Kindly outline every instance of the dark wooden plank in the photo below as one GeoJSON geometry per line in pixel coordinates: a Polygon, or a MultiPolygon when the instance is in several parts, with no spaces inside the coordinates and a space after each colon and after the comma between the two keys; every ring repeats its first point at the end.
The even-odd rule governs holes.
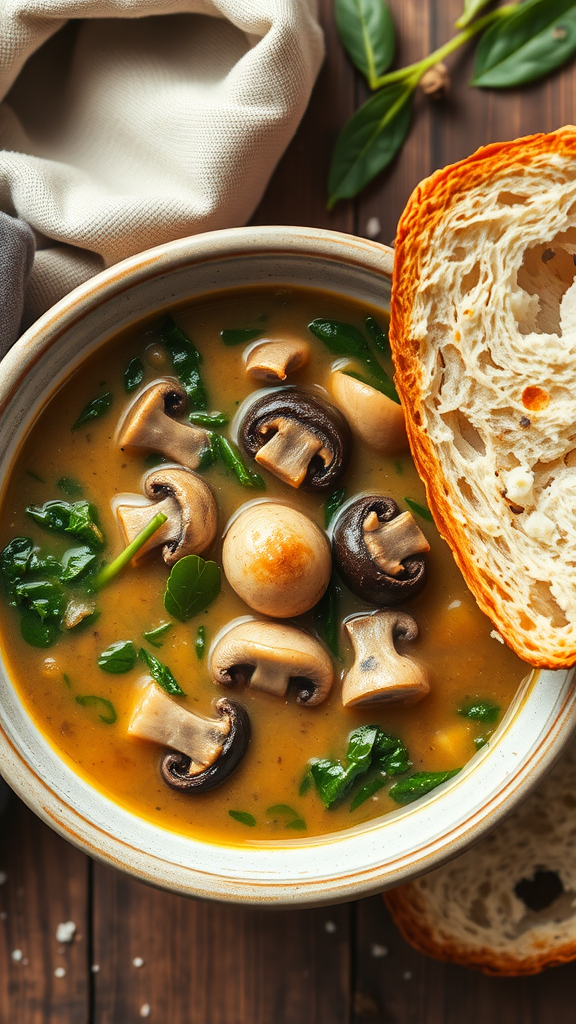
{"type": "Polygon", "coordinates": [[[350,906],[304,911],[264,911],[192,901],[151,889],[101,865],[94,865],[94,957],[100,968],[95,978],[95,1024],[114,1024],[137,1019],[142,1007],[150,1006],[150,1019],[165,1024],[349,1024],[350,906]],[[134,967],[134,958],[142,958],[144,966],[134,967]]]}
{"type": "Polygon", "coordinates": [[[8,810],[0,819],[0,870],[3,883],[0,887],[0,1021],[4,1024],[89,1024],[88,931],[88,858],[58,836],[38,819],[19,801],[13,798],[8,810]],[[71,920],[78,926],[75,938],[71,944],[61,945],[55,939],[57,925],[71,920]],[[63,977],[55,976],[55,970],[66,972],[63,977]]]}

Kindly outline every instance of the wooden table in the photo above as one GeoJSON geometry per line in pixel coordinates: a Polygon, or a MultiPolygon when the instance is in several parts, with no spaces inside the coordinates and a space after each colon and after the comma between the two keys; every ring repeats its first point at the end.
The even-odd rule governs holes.
{"type": "MultiPolygon", "coordinates": [[[[150,889],[89,859],[53,833],[14,798],[9,812],[0,819],[0,870],[8,876],[0,888],[0,1024],[127,1024],[142,1020],[148,1004],[150,1021],[159,1024],[359,1024],[365,1020],[387,1024],[566,1024],[575,1020],[576,963],[529,979],[491,979],[461,968],[440,964],[415,953],[397,934],[379,897],[326,909],[298,911],[261,911],[190,901],[150,889]],[[58,923],[72,920],[78,925],[74,943],[60,947],[54,937],[58,923]],[[20,949],[21,960],[11,958],[20,949]]],[[[331,0],[321,0],[328,55],[306,116],[254,217],[255,223],[316,225],[364,235],[371,217],[381,222],[380,241],[392,242],[398,216],[413,186],[432,169],[465,156],[484,143],[557,127],[575,120],[576,69],[570,67],[545,83],[508,95],[467,90],[471,67],[471,51],[459,55],[452,64],[453,89],[448,99],[440,103],[419,99],[415,128],[397,164],[355,203],[340,204],[330,215],[325,210],[325,184],[330,154],[339,129],[367,93],[364,84],[354,75],[335,34],[331,0]]],[[[450,36],[462,0],[390,0],[400,37],[399,58],[403,63],[423,56],[450,36]]]]}

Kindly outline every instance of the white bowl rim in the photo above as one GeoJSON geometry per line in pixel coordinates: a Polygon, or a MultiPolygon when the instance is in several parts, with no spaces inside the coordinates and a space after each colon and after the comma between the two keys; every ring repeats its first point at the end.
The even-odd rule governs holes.
{"type": "MultiPolygon", "coordinates": [[[[164,831],[108,799],[65,765],[19,705],[38,749],[53,767],[53,776],[37,771],[27,760],[11,714],[0,704],[0,764],[4,777],[21,798],[55,830],[93,857],[151,884],[186,895],[263,906],[328,904],[380,891],[428,871],[463,850],[496,825],[550,769],[570,739],[576,720],[576,691],[573,671],[541,672],[523,684],[490,744],[477,754],[458,777],[417,802],[360,827],[327,836],[284,843],[226,847],[164,831]],[[171,849],[170,857],[163,854],[162,839],[171,849]]],[[[59,301],[25,333],[0,364],[0,420],[4,417],[27,372],[72,324],[78,323],[94,307],[110,301],[148,277],[168,274],[171,269],[232,257],[266,253],[279,254],[355,266],[388,282],[392,272],[394,251],[378,243],[346,234],[305,227],[266,226],[223,230],[176,240],[132,257],[100,273],[59,301]]],[[[14,692],[2,661],[0,671],[5,693],[14,692]]]]}

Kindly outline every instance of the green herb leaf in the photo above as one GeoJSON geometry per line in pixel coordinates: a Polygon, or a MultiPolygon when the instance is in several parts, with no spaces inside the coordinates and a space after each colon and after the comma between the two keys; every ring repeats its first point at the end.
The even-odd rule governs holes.
{"type": "Polygon", "coordinates": [[[299,790],[298,791],[300,797],[306,794],[314,783],[314,780],[309,766],[306,771],[299,786],[299,790]]]}
{"type": "Polygon", "coordinates": [[[431,513],[427,506],[421,504],[413,499],[408,497],[404,497],[405,502],[412,511],[428,522],[433,523],[433,518],[431,513]]]}
{"type": "Polygon", "coordinates": [[[173,623],[164,623],[152,630],[144,632],[142,634],[148,643],[157,648],[161,648],[163,645],[161,638],[173,628],[173,623]]]}
{"type": "Polygon", "coordinates": [[[340,623],[339,609],[341,593],[341,589],[333,576],[323,596],[314,608],[314,620],[317,630],[331,652],[336,658],[340,658],[339,649],[340,623]]]}
{"type": "Polygon", "coordinates": [[[412,94],[416,83],[411,81],[392,84],[380,90],[358,109],[345,126],[339,136],[333,153],[328,182],[329,199],[328,208],[332,208],[341,199],[354,197],[393,160],[405,139],[410,125],[412,113],[412,94]]]}
{"type": "Polygon", "coordinates": [[[469,25],[477,16],[480,12],[492,2],[492,0],[464,0],[464,8],[463,13],[455,24],[455,28],[462,29],[469,25]]]}
{"type": "Polygon", "coordinates": [[[41,648],[46,648],[52,646],[58,638],[60,631],[59,622],[52,617],[42,621],[32,609],[24,609],[20,618],[20,627],[21,635],[25,642],[34,647],[41,648]]]}
{"type": "Polygon", "coordinates": [[[202,660],[205,654],[206,640],[206,630],[204,625],[200,625],[198,628],[197,635],[195,642],[195,649],[198,660],[202,660]]]}
{"type": "Polygon", "coordinates": [[[335,13],[338,30],[342,42],[355,66],[364,74],[370,86],[374,89],[376,79],[385,72],[392,62],[395,48],[395,36],[393,20],[385,0],[335,0],[335,13]]]}
{"type": "Polygon", "coordinates": [[[112,404],[113,400],[113,396],[112,392],[107,392],[89,402],[81,411],[77,419],[72,426],[73,432],[82,426],[102,416],[108,411],[112,404]]]}
{"type": "Polygon", "coordinates": [[[141,359],[136,356],[129,363],[124,373],[123,377],[124,389],[129,394],[138,388],[142,384],[144,377],[144,367],[141,359]]]}
{"type": "Polygon", "coordinates": [[[75,700],[81,707],[89,708],[94,707],[103,710],[98,712],[98,716],[101,721],[107,725],[111,725],[115,723],[117,719],[116,711],[111,701],[105,698],[93,695],[76,696],[75,700]]]}
{"type": "Polygon", "coordinates": [[[83,541],[91,548],[101,548],[104,543],[104,537],[97,523],[97,513],[95,507],[86,501],[79,501],[72,504],[59,499],[47,502],[41,506],[31,505],[26,508],[26,512],[31,518],[45,529],[53,532],[69,534],[83,541]]]}
{"type": "Polygon", "coordinates": [[[372,759],[372,752],[380,731],[377,725],[372,726],[361,726],[350,734],[346,756],[346,766],[340,762],[327,759],[321,759],[311,764],[310,771],[322,801],[327,808],[344,797],[351,787],[354,780],[360,775],[365,773],[371,765],[372,759]]]}
{"type": "Polygon", "coordinates": [[[404,468],[401,461],[399,460],[395,460],[394,465],[395,472],[399,475],[403,475],[404,471],[404,468]]]}
{"type": "Polygon", "coordinates": [[[222,426],[228,423],[230,418],[228,415],[218,412],[211,413],[203,412],[193,412],[189,414],[189,421],[196,425],[211,427],[222,426]]]}
{"type": "Polygon", "coordinates": [[[242,344],[247,344],[264,333],[263,329],[225,329],[220,332],[221,339],[224,345],[229,346],[234,346],[242,344]]]}
{"type": "Polygon", "coordinates": [[[26,579],[16,583],[15,588],[16,599],[22,607],[30,609],[36,613],[43,622],[46,618],[59,619],[62,614],[64,603],[64,594],[63,589],[59,581],[51,579],[26,579]]]}
{"type": "MultiPolygon", "coordinates": [[[[399,404],[399,399],[393,383],[389,376],[376,360],[369,347],[366,340],[360,331],[352,325],[341,321],[318,318],[308,325],[310,331],[325,344],[334,355],[357,359],[365,365],[369,378],[367,383],[399,404]]],[[[352,371],[343,371],[358,379],[363,379],[352,371]]]]}
{"type": "Polygon", "coordinates": [[[285,828],[300,830],[305,830],[307,826],[301,815],[295,810],[289,806],[284,804],[279,804],[269,807],[265,812],[267,817],[274,819],[287,819],[285,822],[285,828]]]}
{"type": "Polygon", "coordinates": [[[169,694],[175,696],[186,696],[186,695],[175,679],[170,669],[157,659],[154,655],[140,647],[139,655],[142,661],[146,664],[153,679],[160,686],[169,694]]]}
{"type": "Polygon", "coordinates": [[[63,477],[57,481],[57,487],[69,497],[76,498],[82,497],[83,493],[83,487],[75,478],[63,477]]]}
{"type": "Polygon", "coordinates": [[[39,475],[34,472],[30,470],[26,470],[27,475],[36,481],[42,483],[40,484],[44,484],[45,480],[39,476],[39,475]]]}
{"type": "Polygon", "coordinates": [[[15,585],[27,572],[34,548],[32,539],[24,537],[16,537],[6,545],[0,554],[0,576],[5,594],[10,603],[14,605],[18,604],[15,593],[15,585]]]}
{"type": "Polygon", "coordinates": [[[181,330],[176,324],[173,317],[169,316],[162,328],[161,337],[171,355],[174,370],[180,380],[189,400],[190,405],[193,410],[206,410],[208,402],[207,392],[199,370],[203,358],[192,342],[181,330]]]}
{"type": "Polygon", "coordinates": [[[471,720],[480,721],[492,724],[497,721],[500,711],[500,706],[489,700],[476,698],[476,699],[464,705],[458,709],[458,714],[471,720]]]}
{"type": "Polygon", "coordinates": [[[256,824],[256,820],[254,816],[248,812],[246,812],[235,810],[229,810],[228,813],[230,817],[239,822],[249,827],[254,827],[256,824]]]}
{"type": "Polygon", "coordinates": [[[395,775],[402,774],[408,771],[412,764],[409,758],[408,751],[403,742],[397,738],[379,731],[373,750],[373,764],[378,766],[388,775],[395,775]]]}
{"type": "Polygon", "coordinates": [[[137,552],[166,521],[168,517],[163,513],[157,513],[150,522],[110,564],[103,567],[93,581],[93,586],[97,589],[99,589],[111,581],[130,561],[137,552]]]}
{"type": "Polygon", "coordinates": [[[367,783],[356,793],[351,802],[350,808],[351,813],[367,800],[378,792],[386,783],[386,779],[385,775],[380,775],[375,777],[367,783]]]}
{"type": "Polygon", "coordinates": [[[69,582],[82,576],[86,571],[95,567],[96,555],[88,546],[81,546],[72,548],[65,552],[62,561],[63,570],[60,577],[63,582],[69,582]]]}
{"type": "Polygon", "coordinates": [[[112,644],[104,651],[99,656],[97,660],[98,666],[105,671],[112,674],[123,674],[133,669],[136,663],[137,653],[132,641],[119,641],[112,644]]]}
{"type": "Polygon", "coordinates": [[[341,506],[344,500],[347,488],[343,487],[334,491],[326,500],[324,508],[324,516],[325,528],[328,529],[336,513],[341,506]]]}
{"type": "Polygon", "coordinates": [[[169,614],[183,622],[191,618],[208,607],[220,593],[221,585],[221,576],[219,566],[214,561],[206,561],[197,555],[188,555],[176,562],[169,575],[164,596],[164,605],[169,614]]]}
{"type": "Polygon", "coordinates": [[[391,350],[387,331],[381,327],[374,317],[368,315],[365,320],[365,326],[369,339],[377,350],[386,356],[391,356],[391,350]]]}
{"type": "Polygon", "coordinates": [[[527,0],[508,16],[497,21],[487,30],[478,47],[472,84],[479,87],[504,88],[516,87],[537,80],[562,65],[576,53],[576,5],[573,0],[527,0]]]}
{"type": "Polygon", "coordinates": [[[65,684],[68,689],[71,689],[71,682],[69,677],[66,673],[62,673],[62,677],[65,684]]]}
{"type": "Polygon", "coordinates": [[[251,470],[247,467],[243,461],[237,446],[221,435],[213,433],[212,438],[213,449],[225,465],[234,472],[240,484],[245,487],[265,489],[266,485],[263,479],[258,473],[251,470]]]}
{"type": "Polygon", "coordinates": [[[460,772],[461,768],[439,772],[418,772],[397,783],[391,788],[389,795],[396,803],[404,805],[420,798],[460,772]]]}

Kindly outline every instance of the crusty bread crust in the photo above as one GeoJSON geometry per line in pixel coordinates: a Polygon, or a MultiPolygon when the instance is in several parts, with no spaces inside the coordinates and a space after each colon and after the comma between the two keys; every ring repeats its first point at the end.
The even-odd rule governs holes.
{"type": "Polygon", "coordinates": [[[397,386],[406,414],[408,436],[416,467],[424,482],[431,511],[481,609],[491,618],[500,634],[522,659],[537,667],[571,667],[576,661],[576,285],[573,266],[576,261],[576,127],[566,127],[558,131],[485,147],[466,160],[437,172],[416,187],[399,222],[395,250],[390,336],[397,386]],[[506,484],[509,472],[516,467],[533,475],[534,487],[524,506],[509,496],[506,484]]]}

